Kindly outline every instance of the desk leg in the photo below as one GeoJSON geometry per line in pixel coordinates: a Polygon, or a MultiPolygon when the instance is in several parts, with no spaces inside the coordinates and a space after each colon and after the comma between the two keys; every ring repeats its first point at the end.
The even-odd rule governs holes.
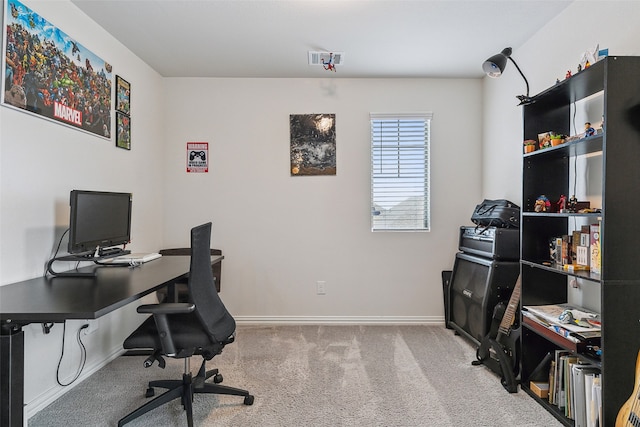
{"type": "Polygon", "coordinates": [[[2,333],[0,336],[0,426],[23,427],[24,419],[24,335],[23,329],[13,330],[6,330],[3,324],[2,333]]]}

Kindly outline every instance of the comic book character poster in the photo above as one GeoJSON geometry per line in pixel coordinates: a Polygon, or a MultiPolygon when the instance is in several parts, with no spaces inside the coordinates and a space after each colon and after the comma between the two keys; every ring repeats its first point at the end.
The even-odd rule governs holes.
{"type": "Polygon", "coordinates": [[[6,0],[3,57],[2,105],[23,110],[38,116],[80,129],[105,138],[111,138],[111,116],[112,98],[111,93],[112,67],[107,63],[32,10],[16,0],[6,0]]]}
{"type": "Polygon", "coordinates": [[[336,139],[335,114],[291,114],[290,119],[290,171],[292,176],[313,175],[336,175],[336,139]]]}

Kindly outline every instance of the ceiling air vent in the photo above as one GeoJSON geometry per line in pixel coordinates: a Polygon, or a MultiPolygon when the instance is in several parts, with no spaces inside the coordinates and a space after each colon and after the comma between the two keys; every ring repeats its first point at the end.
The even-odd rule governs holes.
{"type": "MultiPolygon", "coordinates": [[[[309,65],[322,65],[329,62],[332,52],[310,51],[308,53],[309,61],[309,65]]],[[[338,66],[343,65],[344,59],[344,52],[333,52],[333,65],[338,66]]]]}

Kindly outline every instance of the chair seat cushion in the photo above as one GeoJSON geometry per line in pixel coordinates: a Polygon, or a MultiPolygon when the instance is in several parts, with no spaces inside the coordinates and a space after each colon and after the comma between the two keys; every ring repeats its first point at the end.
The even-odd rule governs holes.
{"type": "MultiPolygon", "coordinates": [[[[233,335],[221,342],[212,343],[209,337],[203,329],[201,323],[194,313],[170,315],[170,327],[172,338],[178,354],[183,354],[187,355],[196,354],[202,355],[207,359],[211,358],[222,351],[223,347],[234,339],[233,335]],[[203,347],[202,343],[210,343],[203,347]]],[[[153,316],[149,316],[123,343],[124,349],[147,349],[162,350],[162,346],[157,327],[153,316]]]]}

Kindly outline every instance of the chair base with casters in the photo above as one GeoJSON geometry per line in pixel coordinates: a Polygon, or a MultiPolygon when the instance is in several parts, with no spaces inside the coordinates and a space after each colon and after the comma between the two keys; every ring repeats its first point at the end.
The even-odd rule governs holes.
{"type": "MultiPolygon", "coordinates": [[[[254,401],[254,397],[248,391],[232,387],[225,386],[220,384],[224,379],[217,369],[206,371],[206,361],[204,359],[197,375],[193,377],[190,371],[190,359],[185,357],[185,370],[183,374],[182,380],[157,380],[149,382],[149,387],[146,392],[145,396],[149,398],[155,395],[154,388],[162,388],[167,389],[167,391],[130,413],[126,416],[119,420],[118,425],[120,427],[141,416],[148,412],[174,400],[180,398],[187,416],[188,427],[193,427],[193,419],[192,404],[195,393],[202,393],[228,395],[243,396],[245,405],[252,405],[254,401]],[[213,383],[205,381],[213,377],[213,383]]],[[[145,365],[149,362],[147,358],[145,365]]]]}

